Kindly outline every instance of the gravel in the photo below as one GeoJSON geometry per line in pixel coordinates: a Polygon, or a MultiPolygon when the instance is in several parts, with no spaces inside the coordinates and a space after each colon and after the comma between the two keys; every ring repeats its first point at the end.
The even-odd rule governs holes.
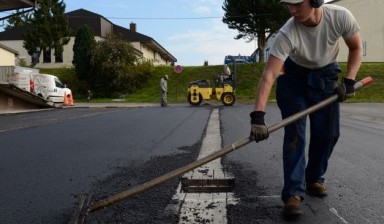
{"type": "MultiPolygon", "coordinates": [[[[85,223],[105,223],[146,224],[150,223],[157,224],[167,224],[178,223],[179,219],[178,215],[167,213],[163,213],[167,205],[177,203],[172,201],[172,197],[175,193],[180,181],[178,177],[167,182],[139,194],[123,200],[107,207],[89,214],[85,219],[85,223]]],[[[129,189],[137,185],[151,180],[190,163],[196,160],[201,146],[201,141],[191,146],[180,148],[181,153],[158,157],[154,157],[149,161],[140,166],[130,166],[118,167],[112,175],[94,184],[93,190],[88,194],[92,195],[91,202],[97,201],[129,189]]]]}

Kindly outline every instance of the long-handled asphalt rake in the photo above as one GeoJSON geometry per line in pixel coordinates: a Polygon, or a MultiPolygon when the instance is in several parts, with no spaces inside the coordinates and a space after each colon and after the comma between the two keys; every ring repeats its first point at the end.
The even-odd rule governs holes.
{"type": "MultiPolygon", "coordinates": [[[[248,136],[237,141],[232,144],[194,162],[167,173],[161,176],[127,190],[108,197],[85,206],[89,203],[89,197],[82,195],[79,198],[79,205],[72,217],[70,224],[74,224],[83,223],[87,214],[109,206],[122,200],[140,193],[150,189],[190,171],[207,163],[225,155],[238,149],[252,142],[248,136]]],[[[268,128],[269,134],[304,117],[320,109],[337,101],[339,96],[335,94],[330,97],[318,103],[307,109],[297,113],[269,127],[268,128]]],[[[356,90],[371,83],[373,78],[367,77],[357,82],[354,86],[355,90],[356,90]]]]}

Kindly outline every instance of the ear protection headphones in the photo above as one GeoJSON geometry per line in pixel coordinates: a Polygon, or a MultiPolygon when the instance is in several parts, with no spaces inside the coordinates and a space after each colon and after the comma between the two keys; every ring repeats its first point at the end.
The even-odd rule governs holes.
{"type": "Polygon", "coordinates": [[[310,1],[313,8],[319,8],[324,2],[324,0],[312,0],[310,1]]]}

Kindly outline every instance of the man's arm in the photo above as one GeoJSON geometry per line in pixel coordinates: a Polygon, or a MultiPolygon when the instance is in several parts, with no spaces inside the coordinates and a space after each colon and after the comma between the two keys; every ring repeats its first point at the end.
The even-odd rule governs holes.
{"type": "Polygon", "coordinates": [[[362,50],[363,52],[362,45],[362,41],[360,33],[358,32],[352,36],[348,39],[344,40],[349,50],[347,62],[347,73],[345,77],[346,78],[354,80],[360,67],[362,60],[362,50]]]}
{"type": "Polygon", "coordinates": [[[265,111],[266,104],[272,87],[278,73],[280,73],[284,62],[276,57],[271,54],[263,71],[263,73],[257,88],[256,94],[254,111],[250,113],[251,121],[251,131],[249,140],[258,142],[268,138],[269,136],[268,128],[265,123],[264,119],[265,111]]]}
{"type": "Polygon", "coordinates": [[[356,83],[355,79],[358,71],[361,65],[362,59],[362,42],[361,37],[359,31],[349,38],[344,40],[349,50],[348,54],[347,65],[347,74],[343,78],[342,82],[336,87],[335,92],[339,95],[338,102],[342,102],[348,98],[353,97],[355,94],[354,84],[356,83]]]}
{"type": "Polygon", "coordinates": [[[272,55],[270,55],[267,63],[263,71],[263,73],[258,85],[256,93],[255,104],[254,110],[257,111],[265,111],[266,104],[268,100],[270,93],[271,89],[278,74],[281,73],[281,69],[284,63],[282,60],[272,55]]]}

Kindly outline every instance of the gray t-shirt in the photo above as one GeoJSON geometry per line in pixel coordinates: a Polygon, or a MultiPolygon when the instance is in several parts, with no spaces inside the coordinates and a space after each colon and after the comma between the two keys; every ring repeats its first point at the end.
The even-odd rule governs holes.
{"type": "Polygon", "coordinates": [[[336,61],[339,50],[339,41],[340,37],[347,39],[359,31],[360,28],[352,13],[343,7],[329,4],[323,5],[323,13],[320,23],[314,27],[307,27],[291,18],[286,22],[284,26],[280,29],[272,46],[271,55],[285,61],[288,56],[297,64],[310,69],[320,68],[336,61]]]}

